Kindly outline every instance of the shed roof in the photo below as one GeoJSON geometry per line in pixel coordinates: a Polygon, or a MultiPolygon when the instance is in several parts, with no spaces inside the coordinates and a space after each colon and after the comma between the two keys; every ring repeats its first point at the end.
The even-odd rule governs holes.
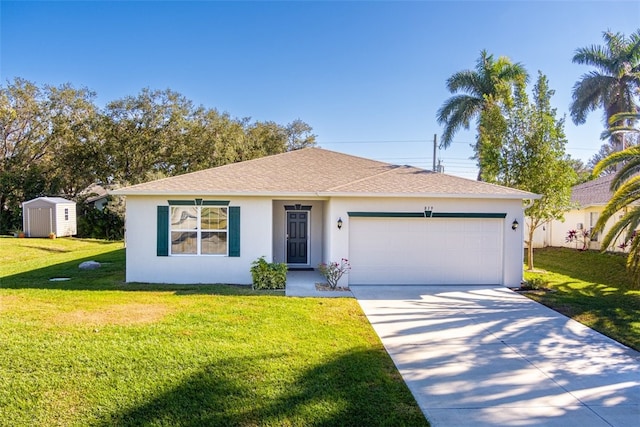
{"type": "Polygon", "coordinates": [[[75,202],[70,200],[65,199],[60,197],[48,197],[44,196],[42,197],[38,197],[34,199],[24,202],[23,201],[23,205],[29,204],[35,202],[45,202],[51,204],[75,204],[75,202]]]}
{"type": "Polygon", "coordinates": [[[240,195],[273,196],[281,195],[320,196],[422,196],[522,199],[539,198],[535,194],[510,188],[429,171],[415,167],[395,165],[318,148],[307,148],[149,182],[123,188],[111,193],[119,195],[240,195]]]}

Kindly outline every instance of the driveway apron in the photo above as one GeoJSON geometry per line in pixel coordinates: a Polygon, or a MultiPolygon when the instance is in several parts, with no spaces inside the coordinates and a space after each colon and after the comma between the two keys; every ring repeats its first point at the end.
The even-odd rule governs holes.
{"type": "Polygon", "coordinates": [[[352,291],[428,420],[436,427],[441,426],[640,426],[640,353],[629,348],[505,287],[459,286],[351,286],[352,291]]]}

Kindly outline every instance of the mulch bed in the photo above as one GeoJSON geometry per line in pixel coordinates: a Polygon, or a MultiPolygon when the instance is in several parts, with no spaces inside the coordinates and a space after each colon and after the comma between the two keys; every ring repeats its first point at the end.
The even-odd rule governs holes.
{"type": "Polygon", "coordinates": [[[330,288],[329,284],[323,283],[316,283],[315,286],[316,290],[321,291],[349,291],[351,290],[347,287],[341,287],[339,286],[334,289],[330,288]]]}

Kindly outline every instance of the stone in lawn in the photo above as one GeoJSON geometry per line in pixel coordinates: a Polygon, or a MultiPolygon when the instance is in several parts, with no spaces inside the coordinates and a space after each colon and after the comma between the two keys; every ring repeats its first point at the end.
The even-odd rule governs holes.
{"type": "Polygon", "coordinates": [[[101,267],[101,263],[94,261],[86,261],[79,264],[79,269],[84,270],[92,270],[97,269],[101,267]]]}

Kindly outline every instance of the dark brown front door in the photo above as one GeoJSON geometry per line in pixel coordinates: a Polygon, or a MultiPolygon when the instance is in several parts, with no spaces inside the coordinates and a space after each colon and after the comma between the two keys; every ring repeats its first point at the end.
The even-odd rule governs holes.
{"type": "Polygon", "coordinates": [[[307,249],[308,243],[308,211],[289,211],[287,214],[287,264],[308,264],[308,259],[307,249]]]}

